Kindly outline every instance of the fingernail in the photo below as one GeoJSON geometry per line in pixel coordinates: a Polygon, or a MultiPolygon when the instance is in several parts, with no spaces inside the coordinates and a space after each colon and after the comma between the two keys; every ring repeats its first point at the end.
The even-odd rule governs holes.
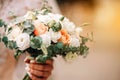
{"type": "Polygon", "coordinates": [[[30,63],[35,63],[35,60],[31,60],[30,63]]]}

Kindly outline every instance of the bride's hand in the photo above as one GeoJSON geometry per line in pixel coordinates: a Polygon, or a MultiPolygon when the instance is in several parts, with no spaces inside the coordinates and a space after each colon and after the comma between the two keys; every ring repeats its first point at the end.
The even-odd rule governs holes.
{"type": "Polygon", "coordinates": [[[51,74],[53,67],[53,60],[47,60],[46,63],[43,64],[37,63],[34,61],[30,61],[29,66],[29,70],[28,71],[30,74],[30,78],[33,80],[47,80],[48,78],[51,74]]]}

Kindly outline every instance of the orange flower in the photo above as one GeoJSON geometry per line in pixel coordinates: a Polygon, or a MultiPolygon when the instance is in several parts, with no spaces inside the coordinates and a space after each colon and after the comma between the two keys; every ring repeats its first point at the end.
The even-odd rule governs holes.
{"type": "Polygon", "coordinates": [[[61,38],[57,41],[62,42],[65,44],[69,44],[70,42],[70,35],[63,29],[61,30],[60,31],[62,36],[61,37],[61,38]]]}
{"type": "Polygon", "coordinates": [[[47,30],[48,29],[47,26],[46,26],[42,23],[38,21],[35,21],[34,24],[35,28],[34,33],[37,37],[38,36],[45,33],[47,30]]]}

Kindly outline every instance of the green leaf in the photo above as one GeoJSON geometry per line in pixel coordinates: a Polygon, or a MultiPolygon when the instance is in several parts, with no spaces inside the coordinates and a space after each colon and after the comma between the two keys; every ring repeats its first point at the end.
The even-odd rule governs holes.
{"type": "Polygon", "coordinates": [[[3,20],[1,18],[0,20],[0,27],[4,26],[5,24],[3,20]]]}
{"type": "Polygon", "coordinates": [[[63,15],[60,19],[60,21],[63,21],[65,17],[63,15]]]}
{"type": "Polygon", "coordinates": [[[58,22],[56,22],[52,28],[53,31],[56,32],[57,32],[62,29],[62,25],[58,22]]]}
{"type": "Polygon", "coordinates": [[[24,80],[31,80],[31,79],[27,73],[26,74],[23,79],[24,80]]]}
{"type": "Polygon", "coordinates": [[[88,53],[89,48],[85,45],[81,45],[80,48],[80,54],[83,55],[87,53],[88,53]]]}
{"type": "Polygon", "coordinates": [[[8,37],[4,36],[2,39],[2,40],[7,47],[8,41],[8,37]]]}
{"type": "Polygon", "coordinates": [[[23,30],[23,32],[30,34],[33,33],[34,29],[34,27],[30,27],[28,28],[23,30]]]}
{"type": "Polygon", "coordinates": [[[33,26],[31,21],[28,20],[23,22],[23,26],[26,28],[31,27],[33,26]]]}
{"type": "Polygon", "coordinates": [[[17,47],[17,45],[15,41],[8,41],[7,47],[11,49],[16,49],[17,47]]]}
{"type": "Polygon", "coordinates": [[[12,27],[11,26],[8,30],[8,34],[12,31],[12,27]]]}
{"type": "Polygon", "coordinates": [[[86,44],[84,43],[88,42],[89,38],[88,38],[81,36],[80,36],[82,39],[82,44],[86,44]]]}
{"type": "Polygon", "coordinates": [[[58,48],[61,49],[63,48],[64,44],[62,42],[58,42],[57,45],[58,48]]]}
{"type": "Polygon", "coordinates": [[[48,25],[50,27],[54,27],[55,23],[56,23],[55,20],[53,20],[49,22],[48,25]]]}
{"type": "Polygon", "coordinates": [[[25,28],[23,32],[30,34],[34,31],[34,25],[29,21],[24,21],[23,24],[24,28],[25,28]]]}
{"type": "Polygon", "coordinates": [[[42,7],[42,11],[43,11],[42,15],[46,15],[51,12],[51,10],[46,8],[47,7],[42,7]]]}
{"type": "Polygon", "coordinates": [[[25,52],[23,51],[17,50],[14,55],[15,59],[18,60],[19,56],[25,52]]]}
{"type": "Polygon", "coordinates": [[[36,61],[39,63],[45,63],[48,58],[47,55],[39,55],[36,57],[36,61]]]}
{"type": "Polygon", "coordinates": [[[31,48],[29,48],[26,50],[29,54],[30,56],[35,58],[36,57],[39,55],[42,55],[43,54],[42,50],[34,49],[30,47],[31,48]]]}
{"type": "Polygon", "coordinates": [[[54,56],[53,55],[52,47],[50,45],[47,49],[48,53],[48,56],[50,57],[54,56]]]}
{"type": "Polygon", "coordinates": [[[34,49],[38,49],[41,48],[42,42],[42,38],[38,36],[37,36],[33,38],[32,38],[30,42],[30,46],[34,49]]]}

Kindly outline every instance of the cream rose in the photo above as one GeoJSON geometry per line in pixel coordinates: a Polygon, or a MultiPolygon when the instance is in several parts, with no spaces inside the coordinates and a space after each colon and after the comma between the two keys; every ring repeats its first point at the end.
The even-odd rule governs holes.
{"type": "Polygon", "coordinates": [[[45,24],[49,23],[52,19],[50,16],[46,15],[38,15],[37,17],[39,21],[44,23],[45,24]]]}
{"type": "Polygon", "coordinates": [[[79,56],[75,53],[70,52],[66,54],[68,55],[65,56],[65,60],[68,62],[72,62],[79,56]]]}
{"type": "Polygon", "coordinates": [[[51,43],[51,38],[48,32],[42,35],[39,36],[42,38],[43,42],[43,45],[44,43],[46,47],[49,47],[51,43]]]}
{"type": "Polygon", "coordinates": [[[9,35],[8,33],[8,38],[9,40],[13,40],[14,41],[18,35],[19,36],[22,32],[22,30],[20,29],[21,28],[17,26],[17,25],[13,27],[12,26],[12,31],[11,31],[9,35]]]}
{"type": "Polygon", "coordinates": [[[66,28],[66,31],[70,34],[74,34],[75,32],[75,25],[72,21],[71,23],[66,17],[62,22],[62,25],[65,30],[66,28]]]}
{"type": "Polygon", "coordinates": [[[30,37],[27,33],[23,33],[19,35],[16,39],[17,46],[18,46],[20,50],[24,50],[28,48],[30,44],[30,37]]]}
{"type": "Polygon", "coordinates": [[[49,31],[51,38],[51,40],[55,43],[56,43],[59,41],[57,40],[61,38],[61,33],[59,32],[54,32],[51,28],[49,31]]]}
{"type": "Polygon", "coordinates": [[[48,16],[52,18],[52,20],[56,20],[54,21],[59,22],[61,17],[63,16],[59,14],[48,13],[48,16]]]}
{"type": "Polygon", "coordinates": [[[48,29],[48,27],[46,26],[38,20],[35,20],[34,23],[35,28],[34,33],[37,37],[38,36],[46,33],[48,29]]]}
{"type": "Polygon", "coordinates": [[[78,38],[74,37],[72,37],[70,41],[70,45],[74,47],[79,47],[80,46],[80,42],[78,38]]]}

